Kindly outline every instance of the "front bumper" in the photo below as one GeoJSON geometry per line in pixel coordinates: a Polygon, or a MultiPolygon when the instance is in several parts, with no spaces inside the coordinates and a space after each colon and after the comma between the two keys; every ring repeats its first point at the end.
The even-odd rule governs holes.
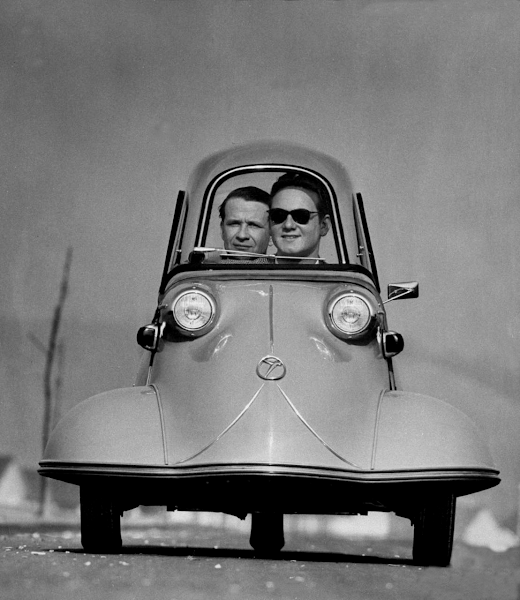
{"type": "Polygon", "coordinates": [[[169,509],[210,511],[243,514],[259,511],[274,511],[289,514],[342,514],[363,513],[369,510],[395,511],[402,514],[421,497],[428,497],[444,491],[461,496],[491,488],[499,483],[498,471],[490,469],[479,469],[360,471],[289,465],[236,464],[230,465],[210,464],[193,467],[145,467],[134,465],[53,463],[44,460],[39,471],[41,475],[82,486],[92,486],[118,498],[122,506],[153,505],[166,505],[169,509]]]}

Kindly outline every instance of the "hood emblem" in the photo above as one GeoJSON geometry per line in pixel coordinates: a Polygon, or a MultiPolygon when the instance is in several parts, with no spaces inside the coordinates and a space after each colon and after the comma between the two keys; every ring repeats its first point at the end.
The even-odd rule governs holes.
{"type": "Polygon", "coordinates": [[[269,381],[273,381],[281,379],[286,375],[286,368],[283,362],[279,358],[269,355],[261,359],[258,364],[256,371],[258,376],[263,379],[269,381]]]}

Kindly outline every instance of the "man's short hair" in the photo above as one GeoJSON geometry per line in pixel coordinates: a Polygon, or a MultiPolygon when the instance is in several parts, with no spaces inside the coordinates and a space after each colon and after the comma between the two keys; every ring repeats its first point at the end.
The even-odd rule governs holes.
{"type": "Polygon", "coordinates": [[[300,188],[315,194],[317,199],[316,205],[320,218],[330,213],[329,195],[323,183],[317,179],[304,173],[294,172],[283,174],[274,184],[271,189],[271,199],[278,192],[283,189],[291,187],[300,188]]]}
{"type": "Polygon", "coordinates": [[[269,208],[271,201],[271,196],[263,190],[254,186],[248,186],[244,187],[238,188],[229,193],[219,207],[219,215],[222,222],[225,218],[225,206],[228,201],[233,198],[239,198],[248,201],[253,201],[263,203],[269,208]]]}

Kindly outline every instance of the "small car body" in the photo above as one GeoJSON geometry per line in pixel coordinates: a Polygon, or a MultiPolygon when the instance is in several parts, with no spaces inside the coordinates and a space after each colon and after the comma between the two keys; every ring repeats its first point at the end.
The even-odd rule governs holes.
{"type": "Polygon", "coordinates": [[[362,197],[355,192],[343,164],[328,155],[294,144],[268,141],[240,145],[207,157],[195,168],[184,191],[178,193],[154,318],[137,333],[144,353],[134,386],[104,392],[74,406],[54,428],[40,464],[39,474],[80,486],[82,545],[86,551],[103,552],[121,550],[120,516],[139,505],[166,506],[167,510],[224,512],[243,518],[251,514],[251,544],[258,554],[272,554],[284,547],[283,514],[365,514],[369,511],[394,512],[414,525],[413,560],[420,565],[449,565],[452,549],[456,498],[496,486],[500,480],[486,443],[468,417],[443,400],[398,389],[394,373],[394,358],[403,348],[403,337],[387,325],[387,302],[418,296],[417,282],[389,284],[387,300],[383,300],[362,197]],[[332,230],[322,240],[319,260],[279,264],[274,247],[269,247],[264,261],[223,250],[218,208],[230,190],[250,184],[269,192],[274,180],[285,173],[302,173],[319,181],[327,190],[332,230]]]}

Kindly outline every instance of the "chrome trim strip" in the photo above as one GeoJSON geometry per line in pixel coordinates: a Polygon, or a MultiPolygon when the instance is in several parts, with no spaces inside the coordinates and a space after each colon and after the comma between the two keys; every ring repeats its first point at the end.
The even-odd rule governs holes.
{"type": "Polygon", "coordinates": [[[203,448],[199,451],[192,455],[184,459],[182,459],[171,464],[170,466],[180,465],[193,459],[200,455],[207,450],[212,446],[235,425],[252,405],[260,393],[263,388],[265,384],[262,384],[261,386],[250,401],[233,421],[217,436],[208,444],[203,448]]]}
{"type": "Polygon", "coordinates": [[[374,426],[371,462],[370,469],[375,471],[375,465],[377,446],[378,435],[382,404],[384,396],[388,390],[383,389],[380,393],[378,401],[374,426]]]}
{"type": "Polygon", "coordinates": [[[270,284],[269,289],[269,319],[270,341],[270,346],[271,354],[274,354],[274,289],[272,284],[270,284]]]}
{"type": "Polygon", "coordinates": [[[338,468],[316,467],[303,467],[285,464],[211,464],[204,464],[188,467],[129,465],[104,463],[94,464],[42,461],[38,472],[43,475],[50,475],[54,473],[71,473],[81,475],[92,475],[155,478],[214,477],[234,475],[248,476],[260,475],[306,477],[317,477],[338,480],[351,480],[370,483],[411,481],[415,480],[419,483],[430,481],[464,481],[487,480],[499,481],[498,470],[481,468],[425,469],[408,469],[376,472],[364,471],[349,471],[338,468]]]}
{"type": "Polygon", "coordinates": [[[291,408],[300,420],[311,433],[319,440],[321,444],[335,456],[347,464],[357,469],[363,469],[359,465],[347,460],[331,448],[319,435],[307,422],[288,397],[278,384],[277,386],[284,398],[291,408]]]}
{"type": "Polygon", "coordinates": [[[164,416],[160,394],[157,385],[152,383],[150,386],[154,391],[156,396],[161,426],[161,430],[163,445],[164,464],[168,466],[169,457],[167,440],[164,416]]]}

